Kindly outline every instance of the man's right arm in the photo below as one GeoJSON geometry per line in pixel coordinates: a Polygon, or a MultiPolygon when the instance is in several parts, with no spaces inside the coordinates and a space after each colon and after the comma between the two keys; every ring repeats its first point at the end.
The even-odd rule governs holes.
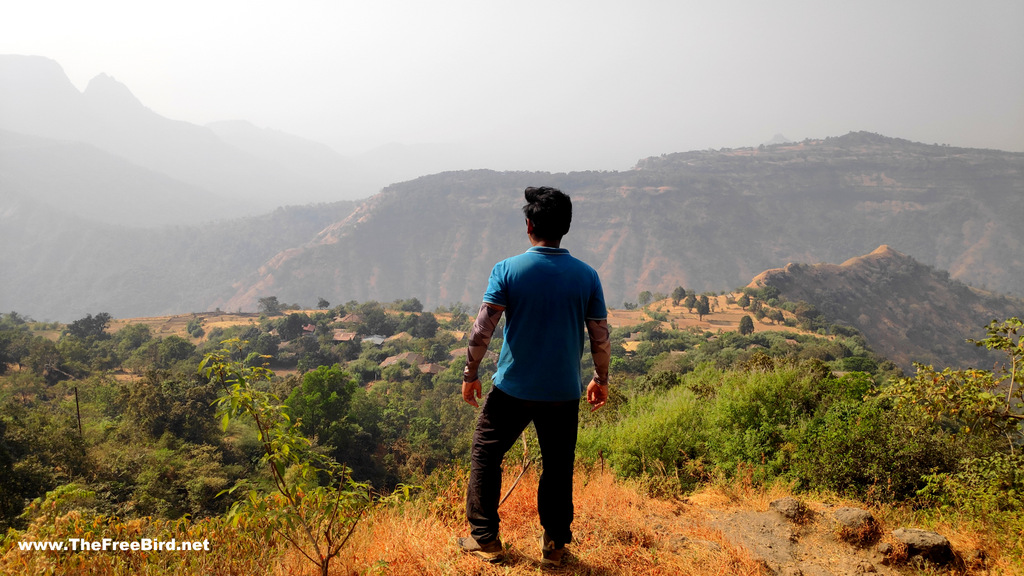
{"type": "Polygon", "coordinates": [[[593,378],[587,389],[587,398],[592,407],[592,411],[603,406],[608,396],[609,371],[611,355],[610,336],[607,319],[593,320],[587,319],[587,327],[595,369],[593,378]]]}

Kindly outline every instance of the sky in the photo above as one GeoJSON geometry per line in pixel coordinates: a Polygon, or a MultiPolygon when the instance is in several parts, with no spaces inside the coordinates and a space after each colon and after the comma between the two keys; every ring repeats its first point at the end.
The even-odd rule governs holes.
{"type": "Polygon", "coordinates": [[[867,0],[849,1],[793,0],[467,1],[183,0],[157,3],[134,0],[35,0],[7,3],[0,19],[0,53],[44,56],[56,60],[79,90],[101,72],[123,83],[149,108],[169,118],[200,124],[238,119],[326,143],[345,155],[355,155],[386,144],[444,144],[467,153],[451,169],[478,168],[557,171],[629,169],[639,158],[692,150],[757,146],[780,134],[795,141],[863,130],[920,142],[1024,152],[1024,2],[1017,0],[867,0]]]}

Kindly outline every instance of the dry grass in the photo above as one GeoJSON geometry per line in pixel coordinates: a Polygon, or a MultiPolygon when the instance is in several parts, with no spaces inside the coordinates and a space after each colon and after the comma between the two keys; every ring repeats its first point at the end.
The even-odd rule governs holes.
{"type": "Polygon", "coordinates": [[[201,319],[203,328],[207,333],[216,327],[227,328],[234,326],[256,324],[259,318],[257,314],[245,313],[204,312],[200,313],[175,315],[167,316],[113,319],[108,326],[107,331],[114,334],[121,329],[130,325],[145,324],[149,326],[153,337],[164,337],[175,335],[188,339],[196,343],[204,341],[206,337],[198,339],[192,338],[187,331],[187,325],[194,318],[201,319]]]}
{"type": "MultiPolygon", "coordinates": [[[[391,508],[380,508],[365,520],[332,572],[337,575],[368,575],[531,574],[638,575],[681,574],[762,575],[761,563],[729,542],[722,533],[704,526],[699,515],[688,515],[680,503],[648,498],[636,485],[616,481],[611,474],[577,472],[574,494],[575,518],[573,526],[575,541],[569,545],[570,555],[561,569],[541,569],[538,542],[541,531],[536,512],[537,475],[528,472],[502,507],[502,539],[506,548],[506,561],[499,565],[488,565],[457,550],[454,540],[468,532],[462,513],[464,478],[453,478],[433,502],[415,502],[391,508]]],[[[308,574],[313,570],[290,551],[275,573],[280,574],[308,574]]]]}
{"type": "MultiPolygon", "coordinates": [[[[1024,549],[1024,529],[1018,521],[1013,528],[999,527],[980,519],[961,514],[955,510],[916,510],[907,506],[892,506],[880,511],[884,534],[890,534],[892,530],[901,527],[913,527],[934,531],[946,537],[954,551],[960,555],[968,574],[1024,574],[1024,558],[1017,557],[1014,551],[1024,549]]],[[[890,535],[882,539],[894,545],[898,544],[890,535]]]]}
{"type": "MultiPolygon", "coordinates": [[[[402,504],[379,506],[366,515],[340,557],[331,564],[331,576],[416,575],[501,575],[568,574],[584,576],[655,575],[738,575],[761,576],[770,573],[761,561],[736,543],[738,535],[712,527],[713,518],[732,511],[767,512],[771,501],[794,494],[791,486],[781,482],[758,487],[743,473],[728,481],[721,480],[681,500],[652,499],[639,482],[616,480],[612,473],[577,471],[574,495],[576,517],[573,526],[575,538],[565,565],[558,569],[541,569],[537,542],[541,531],[536,512],[537,474],[528,472],[502,507],[502,536],[508,555],[503,565],[488,565],[457,550],[455,539],[468,533],[463,511],[466,471],[456,470],[432,474],[420,497],[402,504]]],[[[21,539],[63,539],[71,536],[132,540],[141,537],[186,540],[210,539],[214,552],[199,555],[116,553],[57,555],[51,552],[19,552],[12,542],[0,546],[0,574],[155,574],[228,574],[302,576],[317,574],[316,568],[281,541],[264,541],[259,525],[232,526],[220,518],[190,521],[96,519],[74,512],[35,523],[21,539]]],[[[949,538],[955,550],[964,555],[961,575],[1020,574],[1020,560],[1011,557],[1018,534],[1005,534],[979,520],[891,506],[868,507],[880,525],[882,541],[895,545],[890,559],[900,560],[900,545],[890,537],[893,529],[905,526],[935,530],[949,538]]],[[[828,535],[829,523],[815,519],[800,533],[817,543],[814,558],[834,557],[844,543],[828,535]]],[[[842,506],[867,507],[861,503],[827,494],[803,493],[799,498],[824,519],[830,509],[842,506]]],[[[518,470],[509,467],[505,487],[518,470]]]]}

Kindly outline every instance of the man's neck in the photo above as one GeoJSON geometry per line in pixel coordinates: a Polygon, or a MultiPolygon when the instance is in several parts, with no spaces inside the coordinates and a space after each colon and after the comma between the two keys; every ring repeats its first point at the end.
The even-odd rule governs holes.
{"type": "Polygon", "coordinates": [[[530,238],[531,245],[534,247],[560,248],[560,239],[556,241],[551,241],[543,239],[537,238],[531,235],[530,238]]]}

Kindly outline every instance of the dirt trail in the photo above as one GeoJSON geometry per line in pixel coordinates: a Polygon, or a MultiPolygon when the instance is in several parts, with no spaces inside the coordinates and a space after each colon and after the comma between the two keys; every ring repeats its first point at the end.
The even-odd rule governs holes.
{"type": "Polygon", "coordinates": [[[734,543],[744,547],[761,560],[777,574],[793,576],[801,574],[805,576],[854,575],[873,573],[885,575],[899,573],[882,565],[884,557],[872,548],[858,548],[839,540],[821,518],[807,525],[799,526],[782,517],[777,511],[710,511],[709,526],[720,530],[734,543]]]}
{"type": "MultiPolygon", "coordinates": [[[[698,522],[721,533],[727,541],[746,550],[763,563],[764,573],[785,576],[851,576],[867,574],[898,575],[900,571],[887,565],[886,558],[872,545],[862,547],[840,540],[836,526],[830,519],[835,506],[820,502],[804,502],[810,512],[804,522],[794,522],[763,502],[738,504],[724,495],[710,491],[697,494],[682,501],[679,518],[698,522]]],[[[715,548],[715,542],[676,542],[676,547],[701,545],[715,548]]]]}

